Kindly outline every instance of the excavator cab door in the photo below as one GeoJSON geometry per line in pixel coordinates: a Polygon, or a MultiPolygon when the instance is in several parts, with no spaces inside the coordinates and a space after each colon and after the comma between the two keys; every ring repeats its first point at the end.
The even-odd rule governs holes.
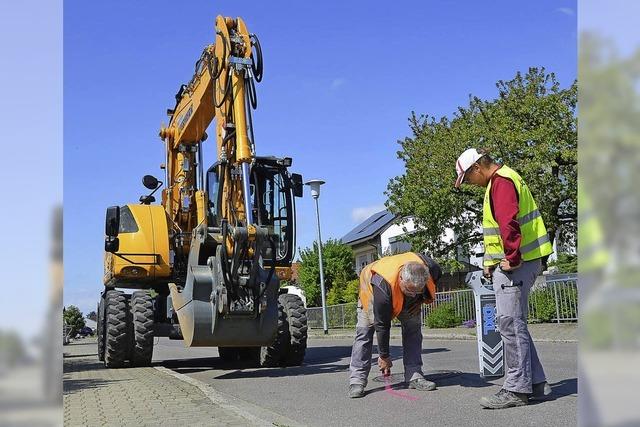
{"type": "MultiPolygon", "coordinates": [[[[273,244],[266,245],[263,251],[263,259],[266,265],[288,266],[294,257],[295,245],[295,203],[294,198],[302,191],[302,177],[297,174],[289,174],[286,167],[271,158],[262,159],[258,158],[251,169],[250,186],[254,220],[258,226],[267,228],[269,238],[273,244]]],[[[207,170],[206,183],[208,198],[208,206],[209,224],[214,227],[219,225],[221,196],[224,185],[220,172],[222,168],[220,163],[216,163],[207,170]]]]}

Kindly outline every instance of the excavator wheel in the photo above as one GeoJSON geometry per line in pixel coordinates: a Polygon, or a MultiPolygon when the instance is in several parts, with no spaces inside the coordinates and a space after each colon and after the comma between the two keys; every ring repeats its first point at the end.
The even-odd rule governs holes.
{"type": "Polygon", "coordinates": [[[106,324],[105,343],[104,361],[107,368],[118,368],[123,367],[128,356],[129,342],[131,324],[128,298],[122,291],[112,290],[108,290],[105,296],[105,320],[106,324]]]}
{"type": "Polygon", "coordinates": [[[153,299],[148,291],[137,291],[132,294],[130,306],[131,306],[133,333],[133,342],[131,354],[131,362],[133,366],[150,366],[153,352],[154,326],[154,312],[153,299]]]}
{"type": "Polygon", "coordinates": [[[297,366],[302,365],[306,351],[308,331],[306,311],[303,302],[299,296],[291,294],[284,294],[280,296],[284,309],[288,326],[289,338],[289,346],[284,358],[284,361],[287,366],[297,366]]]}
{"type": "Polygon", "coordinates": [[[287,295],[280,295],[278,301],[278,323],[275,341],[271,346],[261,348],[260,352],[259,365],[263,367],[269,367],[284,366],[284,359],[289,347],[289,326],[287,322],[287,316],[285,310],[285,303],[284,297],[287,295]]]}
{"type": "Polygon", "coordinates": [[[98,358],[100,361],[104,361],[105,353],[105,332],[106,328],[105,315],[105,298],[104,293],[101,293],[99,302],[98,307],[96,327],[97,329],[97,334],[98,358]]]}

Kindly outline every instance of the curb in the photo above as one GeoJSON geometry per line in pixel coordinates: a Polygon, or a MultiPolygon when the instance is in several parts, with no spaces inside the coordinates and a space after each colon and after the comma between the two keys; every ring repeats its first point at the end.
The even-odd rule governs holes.
{"type": "MultiPolygon", "coordinates": [[[[476,341],[476,335],[458,334],[424,334],[423,339],[449,340],[456,341],[476,341]]],[[[309,339],[316,339],[320,340],[331,339],[353,339],[355,334],[355,331],[349,334],[345,333],[337,333],[333,334],[331,333],[327,335],[311,333],[308,336],[309,339]]],[[[532,337],[534,342],[555,343],[578,343],[578,339],[552,338],[540,338],[532,337]]],[[[391,334],[390,339],[401,339],[401,334],[391,334]]]]}
{"type": "Polygon", "coordinates": [[[247,425],[266,427],[280,426],[295,427],[303,427],[304,425],[267,409],[224,393],[217,390],[210,385],[188,376],[160,366],[153,367],[157,370],[196,387],[213,403],[247,420],[247,425]]]}

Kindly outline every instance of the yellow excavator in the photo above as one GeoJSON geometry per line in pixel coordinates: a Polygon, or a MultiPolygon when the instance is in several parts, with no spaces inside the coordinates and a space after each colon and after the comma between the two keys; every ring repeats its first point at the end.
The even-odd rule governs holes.
{"type": "Polygon", "coordinates": [[[143,185],[152,192],[140,197],[139,203],[109,207],[106,212],[105,235],[104,287],[98,306],[98,355],[107,367],[146,366],[152,361],[154,337],[183,338],[185,346],[217,346],[223,360],[249,362],[264,366],[301,365],[306,350],[307,332],[306,310],[300,297],[280,288],[279,282],[290,278],[295,248],[295,199],[303,194],[302,175],[288,172],[293,159],[257,156],[251,111],[257,107],[256,83],[263,79],[262,51],[258,38],[249,32],[242,19],[217,16],[215,23],[215,42],[205,47],[196,63],[193,78],[177,90],[175,106],[167,111],[169,122],[158,132],[165,149],[164,183],[152,175],[143,176],[143,185]],[[208,137],[206,131],[214,118],[218,160],[207,169],[203,162],[203,145],[208,137]],[[154,193],[163,186],[161,204],[155,204],[154,193]],[[134,289],[131,294],[122,289],[134,289]]]}

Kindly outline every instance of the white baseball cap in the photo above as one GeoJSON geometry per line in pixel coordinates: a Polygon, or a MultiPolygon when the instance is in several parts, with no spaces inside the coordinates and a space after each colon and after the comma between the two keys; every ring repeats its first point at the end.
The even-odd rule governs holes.
{"type": "Polygon", "coordinates": [[[459,187],[464,179],[465,174],[467,170],[484,155],[480,153],[474,148],[469,148],[462,153],[458,158],[456,162],[456,166],[457,178],[455,182],[455,188],[459,188],[459,187]]]}

